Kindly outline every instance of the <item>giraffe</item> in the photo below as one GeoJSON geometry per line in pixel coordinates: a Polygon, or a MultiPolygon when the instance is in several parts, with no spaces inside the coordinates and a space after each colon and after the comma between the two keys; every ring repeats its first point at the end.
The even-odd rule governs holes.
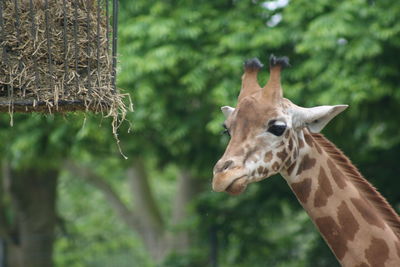
{"type": "Polygon", "coordinates": [[[242,85],[236,108],[225,106],[221,108],[226,119],[224,123],[225,132],[231,137],[224,154],[214,167],[212,185],[214,191],[236,195],[242,193],[250,183],[260,181],[277,173],[282,175],[342,266],[375,267],[400,266],[400,218],[384,198],[359,172],[347,157],[334,145],[319,133],[329,121],[348,107],[347,105],[320,106],[309,108],[297,106],[283,96],[280,78],[281,70],[289,65],[288,57],[277,58],[272,55],[270,59],[270,78],[262,89],[257,81],[257,75],[262,66],[261,62],[256,58],[246,61],[244,65],[245,69],[242,79],[242,85]]]}

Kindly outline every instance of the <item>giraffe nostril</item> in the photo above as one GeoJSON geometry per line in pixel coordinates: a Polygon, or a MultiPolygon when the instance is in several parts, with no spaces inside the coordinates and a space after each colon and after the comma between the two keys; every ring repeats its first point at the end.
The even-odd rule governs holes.
{"type": "Polygon", "coordinates": [[[233,161],[231,160],[229,160],[225,162],[222,168],[222,171],[224,171],[228,169],[233,163],[233,161]]]}

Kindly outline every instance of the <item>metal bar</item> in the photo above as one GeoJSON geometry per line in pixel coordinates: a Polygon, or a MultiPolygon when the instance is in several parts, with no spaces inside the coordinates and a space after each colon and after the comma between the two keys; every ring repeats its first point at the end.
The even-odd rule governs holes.
{"type": "MultiPolygon", "coordinates": [[[[18,8],[18,0],[14,0],[15,14],[15,25],[18,49],[21,44],[20,39],[20,16],[18,8]]],[[[13,110],[14,92],[14,87],[12,84],[9,88],[9,92],[11,92],[11,94],[9,94],[10,98],[10,110],[14,111],[13,110]]],[[[20,57],[18,60],[18,71],[20,72],[22,69],[22,62],[20,57]]],[[[19,85],[22,89],[22,92],[24,98],[26,93],[26,88],[21,84],[19,85]]]]}
{"type": "MultiPolygon", "coordinates": [[[[110,20],[110,12],[109,1],[111,0],[103,0],[105,1],[106,9],[106,16],[105,20],[106,30],[106,51],[107,55],[110,55],[111,51],[110,42],[110,26],[109,28],[110,20]]],[[[106,80],[107,86],[111,86],[111,78],[107,77],[107,82],[106,80]]],[[[112,68],[110,68],[110,73],[112,72],[112,68]]],[[[107,63],[109,63],[108,61],[107,63]]]]}
{"type": "MultiPolygon", "coordinates": [[[[35,19],[34,21],[35,16],[33,6],[33,0],[30,0],[30,16],[32,24],[31,33],[33,44],[34,51],[36,51],[35,38],[36,40],[36,28],[35,19]]],[[[38,89],[39,87],[39,76],[37,63],[37,59],[36,54],[32,54],[34,66],[36,88],[38,89]]],[[[37,94],[37,99],[39,99],[39,97],[37,94]]],[[[38,90],[36,90],[36,94],[38,91],[38,90]]]]}
{"type": "MultiPolygon", "coordinates": [[[[2,30],[1,31],[1,38],[0,45],[5,39],[4,33],[5,31],[5,27],[3,17],[3,5],[4,1],[2,0],[0,2],[0,26],[2,30]]],[[[2,53],[2,59],[5,64],[7,68],[9,68],[8,63],[8,57],[7,50],[5,46],[3,46],[2,53]]],[[[10,90],[10,85],[7,82],[8,78],[6,76],[6,82],[7,84],[5,86],[7,89],[7,95],[9,94],[10,90]]],[[[10,107],[11,102],[8,102],[8,103],[10,107]]]]}
{"type": "Polygon", "coordinates": [[[63,36],[64,56],[64,82],[63,89],[61,93],[61,94],[64,98],[65,92],[66,88],[67,90],[68,84],[66,83],[66,79],[67,81],[69,76],[68,73],[68,58],[67,54],[68,52],[67,41],[68,43],[67,36],[67,17],[66,4],[66,0],[63,0],[63,36]]]}
{"type": "Polygon", "coordinates": [[[91,45],[90,36],[90,10],[92,6],[92,1],[86,1],[86,12],[87,18],[86,16],[87,35],[87,47],[86,51],[87,55],[87,84],[89,95],[91,95],[91,86],[90,82],[91,78],[90,71],[90,43],[91,45]]]}
{"type": "MultiPolygon", "coordinates": [[[[47,113],[52,110],[65,111],[79,111],[77,110],[83,111],[87,110],[87,108],[84,100],[63,100],[53,101],[55,100],[49,101],[36,101],[33,107],[33,100],[28,100],[15,100],[13,103],[13,110],[20,112],[43,112],[47,113]],[[48,106],[49,102],[53,106],[48,106]]],[[[8,111],[10,106],[9,101],[4,101],[0,99],[0,112],[4,111],[8,111]]],[[[98,106],[93,106],[93,105],[89,107],[89,110],[97,111],[101,108],[98,106]]],[[[102,100],[99,104],[104,107],[105,106],[109,106],[110,103],[102,100]]]]}
{"type": "MultiPolygon", "coordinates": [[[[3,0],[1,0],[0,3],[0,24],[1,32],[0,38],[1,38],[0,42],[0,46],[2,43],[5,39],[4,32],[5,32],[5,28],[3,18],[3,0]]],[[[2,60],[3,62],[7,62],[7,53],[6,48],[4,45],[2,48],[2,60]]]]}
{"type": "Polygon", "coordinates": [[[20,30],[20,24],[18,8],[18,0],[14,0],[15,14],[15,18],[16,22],[15,20],[16,30],[17,39],[19,42],[20,30]]]}
{"type": "Polygon", "coordinates": [[[101,11],[101,0],[97,0],[97,56],[96,54],[97,60],[97,86],[100,87],[100,29],[101,11]]]}
{"type": "Polygon", "coordinates": [[[117,48],[118,28],[118,0],[113,0],[113,15],[112,22],[113,20],[112,45],[112,92],[116,94],[116,74],[117,54],[117,48]]]}
{"type": "Polygon", "coordinates": [[[0,41],[0,45],[4,39],[4,29],[3,14],[3,0],[0,0],[0,24],[1,30],[0,34],[1,32],[0,39],[1,37],[0,41]]]}
{"type": "Polygon", "coordinates": [[[53,72],[53,68],[52,63],[53,65],[52,58],[51,39],[50,33],[49,18],[49,11],[48,0],[45,0],[45,19],[47,46],[48,58],[49,76],[49,80],[51,87],[54,91],[55,87],[54,86],[53,72]]]}
{"type": "Polygon", "coordinates": [[[77,1],[75,1],[74,6],[74,33],[73,31],[74,36],[75,54],[75,76],[76,88],[79,92],[79,83],[78,66],[78,56],[79,50],[77,36],[78,27],[77,20],[78,16],[77,5],[77,1]]]}
{"type": "MultiPolygon", "coordinates": [[[[14,0],[15,16],[15,27],[17,40],[18,48],[20,44],[20,24],[18,6],[18,1],[16,0],[14,0]]],[[[12,85],[7,89],[9,89],[8,93],[8,97],[13,98],[14,92],[13,86],[12,85]]],[[[21,70],[21,61],[19,58],[18,69],[19,70],[21,70]]],[[[24,90],[24,94],[25,96],[25,92],[24,90]]]]}
{"type": "Polygon", "coordinates": [[[108,50],[110,48],[109,43],[109,37],[110,33],[109,24],[110,20],[109,22],[109,0],[105,0],[106,6],[106,45],[108,50]]]}
{"type": "MultiPolygon", "coordinates": [[[[15,105],[24,106],[29,106],[33,108],[34,108],[33,104],[34,102],[33,98],[32,100],[28,99],[24,100],[20,99],[22,100],[15,100],[14,103],[15,105]]],[[[57,100],[58,104],[64,105],[73,104],[81,104],[83,107],[85,102],[82,100],[57,100]]],[[[47,107],[47,103],[51,103],[53,104],[56,102],[53,100],[49,101],[45,101],[41,100],[39,101],[35,101],[35,102],[37,106],[42,105],[46,105],[47,107]]],[[[6,101],[0,100],[0,106],[7,105],[8,105],[8,101],[6,101]]]]}

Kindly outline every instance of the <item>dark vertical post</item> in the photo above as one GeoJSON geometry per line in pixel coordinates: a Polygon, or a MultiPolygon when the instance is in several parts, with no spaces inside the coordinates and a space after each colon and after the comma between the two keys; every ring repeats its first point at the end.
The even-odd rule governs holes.
{"type": "Polygon", "coordinates": [[[0,238],[0,267],[6,267],[6,242],[4,240],[0,238]]]}
{"type": "Polygon", "coordinates": [[[113,0],[113,17],[112,22],[113,20],[112,45],[112,79],[113,93],[116,93],[116,74],[117,54],[117,47],[118,27],[118,0],[113,0]]]}
{"type": "Polygon", "coordinates": [[[210,266],[213,267],[218,267],[218,244],[217,227],[216,225],[212,225],[210,228],[210,266]]]}
{"type": "Polygon", "coordinates": [[[18,245],[21,250],[21,266],[32,267],[54,267],[52,258],[57,216],[56,210],[57,190],[57,182],[59,173],[59,169],[41,169],[37,168],[15,169],[11,169],[10,190],[10,195],[13,205],[13,209],[18,219],[17,226],[19,237],[19,243],[18,245]]]}

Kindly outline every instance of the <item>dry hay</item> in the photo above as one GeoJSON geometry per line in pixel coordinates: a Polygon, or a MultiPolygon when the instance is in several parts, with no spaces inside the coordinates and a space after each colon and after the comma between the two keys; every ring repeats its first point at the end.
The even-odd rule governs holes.
{"type": "Polygon", "coordinates": [[[47,10],[45,0],[2,0],[0,4],[2,15],[0,21],[0,111],[15,112],[61,112],[77,110],[81,110],[101,112],[114,118],[114,127],[118,122],[120,117],[124,118],[127,110],[122,100],[125,95],[120,94],[113,89],[112,61],[109,46],[107,20],[103,3],[98,7],[98,1],[90,0],[71,1],[67,0],[48,0],[47,10]],[[14,2],[18,4],[17,10],[14,2]]]}

